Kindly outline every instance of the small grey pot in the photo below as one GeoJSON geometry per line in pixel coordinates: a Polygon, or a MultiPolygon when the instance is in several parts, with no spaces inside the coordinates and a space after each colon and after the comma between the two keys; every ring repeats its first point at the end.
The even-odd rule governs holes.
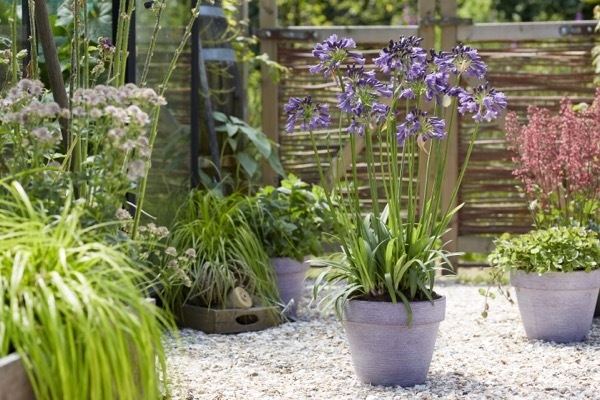
{"type": "Polygon", "coordinates": [[[291,316],[296,316],[298,305],[301,300],[306,274],[310,267],[308,263],[300,262],[291,258],[271,258],[271,262],[274,268],[279,288],[280,295],[282,302],[285,307],[284,315],[291,316]]]}
{"type": "Polygon", "coordinates": [[[564,343],[581,341],[585,340],[591,328],[593,315],[600,288],[600,270],[595,270],[589,273],[582,271],[566,272],[550,272],[539,275],[535,273],[526,273],[520,270],[511,271],[511,284],[515,287],[520,313],[525,329],[527,338],[564,343]]]}
{"type": "Polygon", "coordinates": [[[413,386],[425,382],[431,362],[440,323],[445,317],[446,298],[443,296],[432,303],[428,301],[410,303],[413,315],[412,324],[409,328],[407,310],[402,302],[397,303],[350,300],[344,310],[343,322],[347,336],[351,355],[355,371],[359,380],[365,383],[388,386],[413,386]]]}

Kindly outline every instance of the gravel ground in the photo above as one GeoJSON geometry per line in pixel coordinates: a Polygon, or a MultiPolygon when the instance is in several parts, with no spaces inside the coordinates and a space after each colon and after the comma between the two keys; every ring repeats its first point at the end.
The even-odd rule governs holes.
{"type": "Polygon", "coordinates": [[[512,306],[501,297],[491,302],[490,316],[484,321],[480,316],[484,299],[477,291],[483,286],[444,281],[439,283],[436,291],[447,296],[446,320],[442,322],[427,381],[413,388],[371,386],[356,381],[344,332],[334,312],[323,314],[316,304],[307,306],[312,282],[305,283],[305,295],[299,309],[299,321],[260,331],[226,335],[208,334],[191,330],[181,330],[181,344],[173,348],[169,358],[173,397],[179,399],[433,399],[542,399],[575,398],[600,399],[600,319],[595,319],[592,331],[585,342],[573,344],[557,344],[527,339],[521,323],[517,305],[512,306]]]}

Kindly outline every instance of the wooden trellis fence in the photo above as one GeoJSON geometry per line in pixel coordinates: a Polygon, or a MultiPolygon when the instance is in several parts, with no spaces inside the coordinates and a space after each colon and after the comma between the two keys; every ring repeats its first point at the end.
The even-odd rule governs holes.
{"type": "MultiPolygon", "coordinates": [[[[318,182],[316,164],[308,136],[301,133],[288,134],[284,129],[285,121],[283,106],[290,96],[302,96],[309,94],[320,101],[332,100],[331,87],[323,82],[322,76],[311,75],[307,68],[316,62],[310,53],[315,44],[335,33],[339,36],[352,37],[366,54],[376,54],[389,40],[404,36],[414,35],[423,37],[423,48],[434,47],[436,28],[439,26],[441,49],[449,50],[460,42],[475,47],[488,66],[487,78],[491,85],[508,96],[509,109],[524,114],[528,105],[533,104],[556,108],[561,98],[568,95],[576,102],[590,102],[594,96],[593,73],[590,50],[600,40],[600,36],[594,32],[595,21],[580,21],[537,23],[493,23],[477,24],[457,18],[456,1],[442,1],[439,10],[435,10],[435,0],[420,0],[419,5],[420,25],[406,26],[289,27],[284,29],[277,26],[277,9],[275,0],[260,0],[261,50],[291,70],[290,74],[276,85],[270,80],[266,70],[263,81],[263,129],[274,140],[279,143],[282,162],[287,171],[291,172],[310,182],[318,182]]],[[[451,223],[452,231],[446,239],[451,240],[449,250],[486,253],[491,249],[493,238],[505,232],[524,232],[531,229],[531,219],[524,200],[515,186],[520,184],[512,175],[512,156],[506,148],[502,120],[481,126],[476,144],[457,202],[466,203],[451,223]]],[[[470,117],[459,118],[451,143],[451,156],[446,178],[445,199],[450,199],[450,192],[459,170],[473,125],[470,117]]],[[[264,174],[266,184],[276,184],[277,177],[266,168],[264,174]]],[[[339,146],[328,147],[324,141],[319,145],[323,152],[340,150],[339,146]]],[[[319,132],[323,140],[328,132],[319,132]]]]}

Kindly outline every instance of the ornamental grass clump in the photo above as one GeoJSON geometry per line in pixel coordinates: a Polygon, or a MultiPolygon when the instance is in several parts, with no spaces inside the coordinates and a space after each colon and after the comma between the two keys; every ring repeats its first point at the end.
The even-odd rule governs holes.
{"type": "Polygon", "coordinates": [[[162,341],[165,327],[175,335],[174,325],[167,315],[146,300],[147,295],[142,288],[145,279],[142,268],[117,247],[103,243],[105,236],[94,227],[82,227],[80,217],[85,212],[81,204],[65,199],[64,208],[60,215],[51,215],[40,209],[27,195],[23,187],[16,181],[10,184],[3,180],[0,185],[5,193],[0,199],[0,358],[12,351],[19,352],[37,399],[160,399],[165,395],[161,381],[166,375],[166,354],[162,341]]]}
{"type": "Polygon", "coordinates": [[[319,61],[310,72],[321,73],[336,84],[340,91],[337,97],[337,117],[333,117],[334,109],[307,98],[291,98],[285,109],[288,118],[286,129],[292,133],[297,126],[310,132],[322,184],[333,189],[327,199],[339,203],[341,211],[337,216],[337,238],[342,245],[343,262],[328,262],[329,268],[318,278],[315,295],[321,285],[347,281],[343,288],[335,287],[324,297],[325,305],[335,305],[339,313],[348,299],[402,301],[411,315],[409,301],[433,300],[436,296],[433,290],[435,271],[450,255],[443,247],[442,238],[453,215],[460,207],[453,207],[480,126],[501,116],[501,110],[506,107],[505,96],[486,83],[471,88],[461,86],[462,77],[484,81],[486,67],[474,48],[460,44],[449,52],[428,51],[420,46],[421,38],[401,36],[398,41],[392,41],[372,60],[378,71],[364,69],[366,61],[353,40],[333,35],[314,47],[313,54],[319,61]],[[442,186],[449,157],[449,143],[446,139],[455,121],[455,110],[464,115],[472,115],[475,125],[465,157],[457,162],[461,167],[453,192],[447,201],[442,201],[442,186]],[[329,129],[334,121],[337,125],[337,137],[328,136],[328,146],[333,143],[342,148],[347,140],[351,150],[349,164],[341,151],[335,158],[322,159],[319,155],[315,131],[329,129]],[[367,170],[368,182],[362,182],[359,177],[359,168],[367,170]],[[364,146],[365,162],[361,161],[357,152],[359,145],[364,146]],[[365,196],[373,207],[366,209],[359,202],[365,196]]]}
{"type": "Polygon", "coordinates": [[[522,180],[535,224],[538,229],[554,226],[566,226],[575,225],[592,228],[600,223],[600,87],[592,105],[576,110],[569,98],[562,99],[558,113],[548,109],[529,106],[527,123],[520,125],[517,113],[508,113],[506,120],[506,134],[511,149],[517,153],[513,160],[518,165],[513,174],[522,180]]]}

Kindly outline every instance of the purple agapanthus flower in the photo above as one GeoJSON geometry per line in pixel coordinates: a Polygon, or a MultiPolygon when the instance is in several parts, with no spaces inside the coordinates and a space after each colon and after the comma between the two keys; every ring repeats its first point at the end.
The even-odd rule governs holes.
{"type": "Polygon", "coordinates": [[[415,136],[415,138],[424,142],[431,138],[444,139],[446,136],[444,120],[436,117],[429,117],[427,112],[418,109],[414,109],[406,116],[406,121],[398,126],[396,136],[397,142],[402,146],[409,136],[415,136]]]}
{"type": "Polygon", "coordinates": [[[289,102],[283,107],[287,115],[286,132],[292,133],[298,121],[300,121],[300,130],[314,130],[318,128],[328,128],[331,122],[328,112],[328,106],[319,104],[320,103],[312,104],[311,96],[308,96],[304,99],[296,98],[290,98],[289,102]]]}
{"type": "Polygon", "coordinates": [[[366,125],[371,117],[378,123],[382,123],[390,108],[377,101],[381,96],[391,98],[392,92],[388,86],[376,79],[373,72],[364,72],[364,68],[358,68],[350,67],[348,70],[348,75],[345,79],[345,90],[338,95],[338,107],[344,112],[350,115],[351,119],[351,124],[348,129],[350,133],[355,133],[362,134],[366,125]]]}
{"type": "Polygon", "coordinates": [[[461,43],[452,50],[454,57],[451,69],[453,73],[458,75],[463,74],[468,77],[482,79],[484,78],[487,71],[487,67],[478,54],[476,49],[474,49],[469,46],[465,46],[461,43]]]}
{"type": "Polygon", "coordinates": [[[496,92],[494,88],[489,88],[489,82],[484,85],[481,85],[474,89],[472,93],[464,90],[460,91],[457,95],[459,103],[458,111],[462,114],[470,113],[474,113],[473,119],[477,122],[481,122],[485,120],[490,123],[492,120],[501,116],[501,109],[507,108],[506,98],[503,92],[496,92]]]}
{"type": "Polygon", "coordinates": [[[427,62],[431,69],[437,72],[450,72],[453,68],[453,63],[455,56],[450,52],[445,52],[441,51],[437,52],[433,49],[430,49],[430,57],[427,62]]]}
{"type": "Polygon", "coordinates": [[[414,36],[405,37],[400,35],[399,41],[395,42],[391,39],[387,47],[381,50],[378,57],[373,60],[375,64],[383,73],[389,73],[394,70],[402,71],[406,74],[415,74],[414,68],[418,68],[418,65],[426,63],[426,51],[419,46],[422,39],[414,36]]]}
{"type": "Polygon", "coordinates": [[[315,66],[310,67],[309,71],[312,73],[316,73],[324,69],[325,76],[332,74],[333,70],[338,69],[347,58],[352,58],[355,63],[363,65],[365,61],[361,53],[347,50],[350,49],[356,48],[356,44],[354,40],[350,38],[344,38],[338,39],[337,35],[333,34],[326,40],[321,43],[318,43],[313,50],[312,54],[321,61],[315,66]]]}
{"type": "Polygon", "coordinates": [[[433,73],[429,73],[424,80],[427,86],[424,96],[427,101],[430,101],[435,98],[437,104],[441,106],[443,97],[450,89],[449,78],[449,74],[445,72],[437,72],[433,73]]]}

